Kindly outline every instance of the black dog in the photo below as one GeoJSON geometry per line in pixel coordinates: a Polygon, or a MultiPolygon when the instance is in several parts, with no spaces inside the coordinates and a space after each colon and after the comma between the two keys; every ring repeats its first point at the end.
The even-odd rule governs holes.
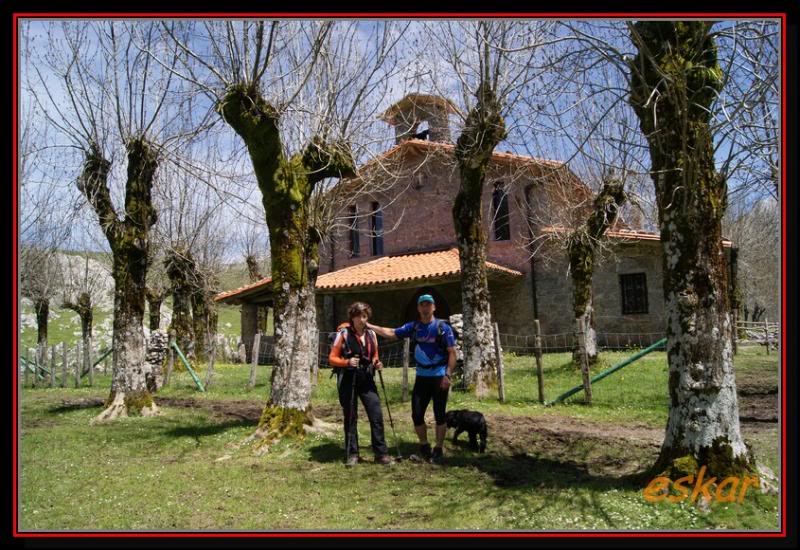
{"type": "Polygon", "coordinates": [[[456,428],[453,437],[454,444],[458,437],[462,432],[467,431],[469,436],[470,445],[473,450],[477,450],[482,453],[485,451],[488,431],[486,422],[482,413],[476,411],[463,410],[454,410],[446,412],[446,423],[449,428],[456,428]],[[480,436],[480,446],[478,446],[477,436],[480,436]]]}

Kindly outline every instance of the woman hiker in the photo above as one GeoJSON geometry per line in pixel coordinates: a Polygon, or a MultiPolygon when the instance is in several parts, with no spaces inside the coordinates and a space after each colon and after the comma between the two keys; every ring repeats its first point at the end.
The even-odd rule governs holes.
{"type": "Polygon", "coordinates": [[[337,375],[337,387],[344,418],[345,445],[347,450],[346,466],[353,466],[360,461],[357,436],[357,402],[352,401],[356,394],[363,404],[370,422],[372,447],[375,455],[375,462],[387,465],[395,462],[390,456],[384,436],[384,426],[380,400],[374,378],[374,370],[384,368],[378,357],[377,337],[373,331],[366,329],[367,321],[372,313],[370,306],[362,302],[355,302],[348,307],[348,321],[337,328],[338,333],[329,354],[329,363],[337,375]]]}

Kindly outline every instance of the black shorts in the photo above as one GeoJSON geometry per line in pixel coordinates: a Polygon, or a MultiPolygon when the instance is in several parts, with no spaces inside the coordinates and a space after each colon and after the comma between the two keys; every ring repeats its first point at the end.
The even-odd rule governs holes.
{"type": "Polygon", "coordinates": [[[446,404],[448,399],[449,391],[440,389],[439,385],[443,377],[439,376],[429,377],[417,376],[414,385],[412,393],[412,420],[415,426],[425,425],[424,416],[431,399],[433,399],[433,407],[436,424],[441,425],[445,423],[446,404]]]}

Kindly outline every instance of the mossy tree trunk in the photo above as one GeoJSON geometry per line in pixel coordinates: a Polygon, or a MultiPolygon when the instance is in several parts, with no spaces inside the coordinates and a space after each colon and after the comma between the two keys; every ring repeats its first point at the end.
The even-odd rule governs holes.
{"type": "Polygon", "coordinates": [[[176,343],[187,358],[190,357],[195,358],[195,340],[194,327],[192,321],[192,296],[194,285],[192,280],[195,271],[193,258],[188,251],[172,249],[166,253],[165,262],[166,272],[170,282],[173,304],[171,322],[168,328],[170,332],[174,331],[176,343]]]}
{"type": "Polygon", "coordinates": [[[141,136],[129,139],[126,145],[128,159],[124,219],[119,219],[112,203],[107,183],[110,165],[97,147],[92,146],[85,159],[82,173],[77,182],[78,187],[93,207],[112,250],[112,274],[115,284],[114,294],[113,345],[113,368],[111,390],[104,410],[92,422],[105,422],[121,416],[136,415],[147,416],[157,414],[158,410],[147,387],[143,325],[150,227],[156,222],[156,212],[152,202],[152,186],[157,163],[157,154],[145,138],[141,136]]]}
{"type": "Polygon", "coordinates": [[[479,396],[487,395],[490,389],[497,385],[497,371],[486,269],[486,234],[483,227],[482,198],[487,168],[496,145],[506,137],[505,124],[500,112],[500,106],[491,87],[484,82],[476,93],[478,102],[468,115],[465,127],[457,141],[455,151],[460,177],[460,186],[452,211],[459,251],[462,285],[464,383],[479,396]]]}
{"type": "Polygon", "coordinates": [[[726,205],[726,181],[715,171],[713,142],[709,126],[711,104],[723,84],[709,22],[694,21],[645,21],[633,25],[633,40],[639,51],[632,63],[631,102],[649,144],[658,210],[663,257],[663,287],[667,311],[670,410],[663,445],[653,471],[680,470],[679,464],[690,463],[708,466],[708,475],[720,477],[739,474],[754,467],[753,457],[741,438],[732,351],[732,329],[729,311],[725,259],[722,246],[721,221],[726,205]]]}
{"type": "MultiPolygon", "coordinates": [[[[583,318],[585,322],[585,342],[589,363],[595,363],[598,358],[595,324],[592,295],[592,280],[597,244],[611,225],[616,221],[619,209],[626,199],[622,181],[611,180],[605,183],[593,203],[593,209],[586,222],[569,236],[567,246],[573,289],[573,310],[575,318],[583,318]]],[[[580,362],[577,349],[572,356],[575,362],[580,362]]]]}
{"type": "Polygon", "coordinates": [[[204,288],[207,281],[203,280],[202,287],[194,289],[191,295],[193,325],[195,338],[195,355],[198,361],[205,361],[208,356],[206,349],[210,344],[210,340],[216,332],[216,306],[213,300],[213,294],[204,288]]]}
{"type": "Polygon", "coordinates": [[[161,309],[165,296],[165,292],[157,292],[147,288],[146,295],[149,311],[149,325],[150,331],[157,331],[160,329],[161,309]]]}
{"type": "Polygon", "coordinates": [[[348,146],[342,143],[332,144],[316,136],[302,152],[289,156],[284,153],[279,128],[279,115],[255,87],[236,84],[229,88],[217,108],[223,118],[243,140],[248,149],[262,197],[270,239],[272,288],[274,297],[275,362],[272,373],[271,393],[256,434],[265,441],[287,434],[303,433],[302,424],[310,422],[311,373],[317,360],[318,345],[314,288],[319,262],[319,233],[309,216],[309,203],[315,184],[328,177],[347,177],[355,175],[354,162],[348,146]]]}

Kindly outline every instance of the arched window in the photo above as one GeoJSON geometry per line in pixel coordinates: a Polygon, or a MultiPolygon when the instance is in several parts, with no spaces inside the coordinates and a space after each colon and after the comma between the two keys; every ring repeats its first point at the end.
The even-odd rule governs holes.
{"type": "Polygon", "coordinates": [[[510,226],[509,219],[508,196],[501,184],[495,184],[492,199],[492,216],[494,228],[494,240],[498,241],[505,240],[510,240],[510,226]]]}

